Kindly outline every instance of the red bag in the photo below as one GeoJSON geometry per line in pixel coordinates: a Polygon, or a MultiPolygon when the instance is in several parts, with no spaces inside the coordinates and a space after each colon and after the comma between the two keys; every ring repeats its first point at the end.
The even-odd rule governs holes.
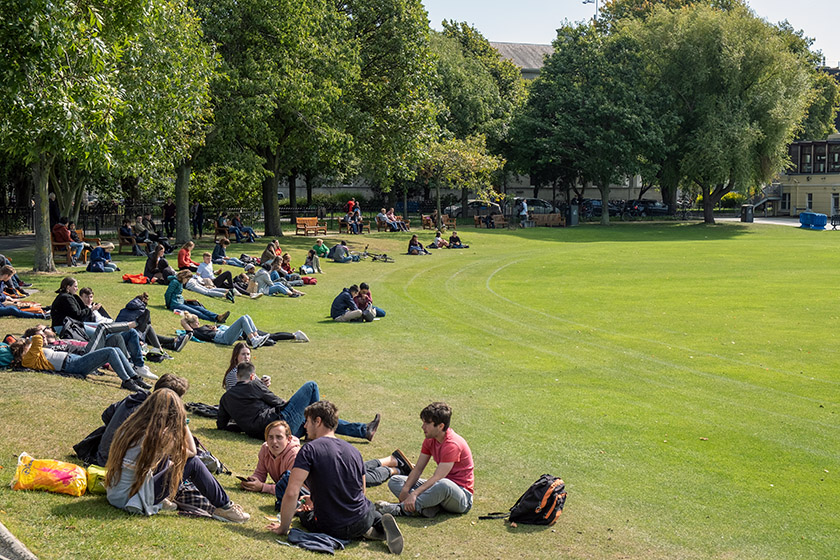
{"type": "Polygon", "coordinates": [[[317,284],[317,279],[313,277],[303,276],[301,278],[304,284],[307,285],[313,285],[317,284]]]}
{"type": "Polygon", "coordinates": [[[122,277],[123,281],[127,283],[138,284],[149,284],[149,278],[142,274],[124,274],[122,277]]]}

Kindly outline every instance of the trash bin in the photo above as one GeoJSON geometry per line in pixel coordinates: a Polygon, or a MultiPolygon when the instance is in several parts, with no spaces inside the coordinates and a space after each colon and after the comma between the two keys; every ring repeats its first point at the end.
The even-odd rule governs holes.
{"type": "Polygon", "coordinates": [[[566,211],[566,227],[577,226],[579,223],[579,205],[568,205],[566,211]]]}
{"type": "Polygon", "coordinates": [[[750,204],[743,204],[741,207],[741,222],[750,223],[754,223],[754,205],[750,204]]]}

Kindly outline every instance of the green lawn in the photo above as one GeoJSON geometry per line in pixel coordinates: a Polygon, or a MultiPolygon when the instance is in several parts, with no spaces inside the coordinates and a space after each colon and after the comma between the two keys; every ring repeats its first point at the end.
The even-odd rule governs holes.
{"type": "MultiPolygon", "coordinates": [[[[840,558],[838,354],[833,329],[838,317],[839,234],[775,226],[728,224],[715,226],[639,223],[558,230],[490,231],[465,228],[460,233],[469,250],[436,251],[431,257],[404,257],[407,235],[381,233],[348,240],[397,256],[397,263],[327,264],[317,286],[306,287],[307,297],[228,302],[204,299],[208,308],[251,314],[262,329],[306,331],[311,344],[281,344],[254,352],[258,374],[271,374],[275,392],[286,397],[304,381],[315,379],[347,420],[366,421],[380,411],[384,421],[373,443],[357,443],[365,458],[380,457],[399,447],[415,458],[421,444],[419,410],[433,400],[447,400],[454,409],[453,427],[470,442],[476,462],[476,501],[469,515],[400,521],[409,558],[792,558],[840,558]],[[478,521],[478,514],[507,509],[534,479],[546,472],[564,477],[568,492],[566,511],[554,528],[508,527],[500,521],[478,521]],[[361,280],[371,283],[375,301],[389,316],[372,324],[337,324],[327,319],[330,302],[342,287],[361,280]]],[[[0,373],[0,520],[41,558],[311,558],[308,553],[279,548],[261,516],[273,514],[273,497],[240,492],[229,476],[219,478],[232,497],[253,515],[249,524],[234,526],[164,514],[147,519],[127,516],[100,497],[78,498],[8,490],[17,454],[70,460],[71,446],[98,425],[102,408],[125,395],[114,376],[81,381],[41,373],[0,373]]],[[[157,373],[176,372],[191,379],[186,400],[217,403],[230,349],[192,342],[175,360],[152,366],[157,373]]],[[[212,421],[194,417],[190,424],[205,444],[238,474],[250,474],[256,461],[257,441],[215,430],[212,421]]],[[[141,288],[118,283],[118,275],[77,273],[80,284],[94,287],[97,299],[114,313],[141,288]]],[[[176,328],[176,316],[163,309],[163,288],[146,287],[152,295],[154,324],[163,332],[176,328]]],[[[385,549],[380,543],[353,543],[343,558],[380,557],[385,549]]],[[[37,300],[49,304],[61,276],[37,276],[37,300]]],[[[281,239],[298,265],[312,239],[281,239]]],[[[4,319],[3,332],[20,332],[28,321],[4,319]]],[[[142,272],[141,259],[122,258],[123,271],[142,272]]],[[[385,486],[368,490],[372,500],[390,497],[385,486]]],[[[31,257],[21,252],[10,254],[22,270],[31,257]]]]}

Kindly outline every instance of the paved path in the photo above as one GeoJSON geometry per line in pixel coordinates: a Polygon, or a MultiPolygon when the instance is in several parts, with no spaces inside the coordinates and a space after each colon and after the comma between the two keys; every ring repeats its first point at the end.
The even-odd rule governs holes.
{"type": "Polygon", "coordinates": [[[0,236],[0,253],[11,250],[22,249],[32,247],[34,246],[35,238],[35,234],[0,236]]]}

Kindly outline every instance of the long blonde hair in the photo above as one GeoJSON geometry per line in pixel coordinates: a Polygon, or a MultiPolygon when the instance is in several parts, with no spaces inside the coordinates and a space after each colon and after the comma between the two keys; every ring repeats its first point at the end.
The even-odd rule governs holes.
{"type": "Polygon", "coordinates": [[[121,477],[125,454],[131,448],[141,444],[141,450],[135,465],[135,475],[128,495],[133,495],[139,492],[148,474],[164,459],[168,457],[171,461],[168,494],[170,498],[174,497],[183,475],[183,471],[187,460],[187,447],[185,439],[186,413],[182,400],[173,390],[163,388],[154,391],[120,427],[114,437],[106,467],[106,487],[114,486],[121,477]]]}

